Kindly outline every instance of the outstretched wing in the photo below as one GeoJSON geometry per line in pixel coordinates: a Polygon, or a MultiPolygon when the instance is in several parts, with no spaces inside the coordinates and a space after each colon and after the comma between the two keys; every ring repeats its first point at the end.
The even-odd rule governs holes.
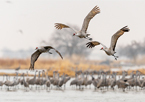
{"type": "Polygon", "coordinates": [[[128,28],[126,28],[127,26],[124,27],[115,33],[112,37],[111,39],[111,45],[110,45],[111,50],[115,51],[115,47],[116,47],[117,41],[119,37],[122,36],[124,34],[124,32],[126,32],[126,30],[124,30],[126,28],[129,31],[128,28]],[[123,30],[122,30],[123,29],[123,30]]]}
{"type": "Polygon", "coordinates": [[[92,48],[96,46],[101,44],[104,48],[107,48],[105,45],[97,41],[90,41],[92,42],[88,42],[87,45],[86,43],[87,47],[92,48]]]}
{"type": "Polygon", "coordinates": [[[53,48],[60,56],[62,58],[63,60],[63,58],[60,52],[53,48]]]}
{"type": "Polygon", "coordinates": [[[98,6],[95,6],[89,13],[85,18],[83,23],[81,31],[86,33],[90,20],[97,14],[100,13],[100,10],[98,6]]]}
{"type": "Polygon", "coordinates": [[[56,30],[57,29],[61,30],[63,28],[69,28],[72,29],[76,34],[77,31],[71,27],[67,25],[60,23],[55,23],[56,30]]]}
{"type": "Polygon", "coordinates": [[[49,49],[53,49],[59,54],[62,59],[63,59],[63,58],[59,51],[56,50],[56,49],[51,46],[47,46],[43,47],[47,50],[49,49]]]}
{"type": "Polygon", "coordinates": [[[92,48],[98,45],[100,45],[100,42],[96,41],[90,41],[92,42],[88,42],[87,45],[86,43],[87,47],[92,48]]]}
{"type": "Polygon", "coordinates": [[[48,51],[48,50],[53,49],[55,49],[51,46],[44,46],[44,49],[48,51]]]}
{"type": "Polygon", "coordinates": [[[31,55],[31,59],[30,68],[28,69],[33,70],[34,70],[34,65],[41,53],[38,49],[37,51],[36,51],[31,55]]]}

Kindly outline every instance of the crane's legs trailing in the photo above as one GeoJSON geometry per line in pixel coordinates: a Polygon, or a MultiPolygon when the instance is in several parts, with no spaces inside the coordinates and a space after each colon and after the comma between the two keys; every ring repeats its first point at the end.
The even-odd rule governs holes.
{"type": "Polygon", "coordinates": [[[114,56],[114,57],[116,61],[118,57],[119,59],[119,56],[111,55],[114,56]]]}

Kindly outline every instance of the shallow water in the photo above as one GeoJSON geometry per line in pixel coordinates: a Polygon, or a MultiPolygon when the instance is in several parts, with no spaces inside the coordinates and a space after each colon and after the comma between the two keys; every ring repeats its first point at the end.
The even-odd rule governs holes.
{"type": "MultiPolygon", "coordinates": [[[[2,91],[0,88],[0,102],[144,102],[145,98],[144,99],[145,91],[145,90],[139,90],[139,88],[136,92],[136,90],[129,91],[128,89],[126,92],[121,91],[123,90],[115,89],[115,91],[114,91],[110,89],[108,91],[106,90],[100,91],[102,90],[96,90],[95,92],[93,85],[91,86],[91,90],[88,86],[88,88],[84,88],[83,90],[79,90],[73,87],[69,86],[70,82],[70,80],[66,85],[66,89],[56,89],[54,86],[50,91],[46,91],[46,89],[40,89],[36,90],[34,86],[33,89],[28,91],[25,91],[23,87],[19,85],[19,89],[13,90],[15,89],[10,89],[9,91],[3,87],[2,91]]],[[[2,80],[2,77],[0,77],[0,80],[2,80]]]]}
{"type": "Polygon", "coordinates": [[[39,101],[48,102],[144,102],[144,99],[145,91],[136,91],[122,92],[122,90],[111,91],[104,91],[102,92],[101,90],[95,91],[92,89],[84,89],[84,91],[81,91],[73,89],[67,87],[67,89],[63,91],[64,90],[58,90],[52,89],[51,91],[41,90],[32,90],[27,92],[21,89],[21,90],[14,91],[10,91],[2,90],[0,92],[0,102],[41,102],[39,101]]]}

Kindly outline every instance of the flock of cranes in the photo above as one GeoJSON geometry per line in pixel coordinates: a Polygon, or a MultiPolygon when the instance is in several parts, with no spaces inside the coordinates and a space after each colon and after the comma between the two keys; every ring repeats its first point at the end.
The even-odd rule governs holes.
{"type": "MultiPolygon", "coordinates": [[[[75,87],[76,90],[85,90],[85,87],[86,89],[88,85],[90,89],[93,86],[95,90],[113,90],[122,89],[123,91],[128,90],[139,89],[143,89],[145,86],[145,79],[138,70],[137,72],[136,70],[136,74],[133,70],[132,72],[129,76],[128,73],[124,71],[123,70],[122,75],[117,75],[117,72],[114,72],[110,73],[109,71],[105,71],[107,72],[101,70],[99,71],[93,70],[95,71],[86,71],[78,70],[80,71],[75,71],[75,78],[70,79],[72,78],[71,77],[63,73],[60,77],[60,75],[58,71],[53,71],[53,75],[52,77],[48,76],[48,69],[46,73],[45,70],[39,71],[36,70],[34,75],[33,77],[29,77],[28,72],[27,70],[27,73],[22,73],[21,76],[18,76],[18,72],[16,72],[16,76],[13,77],[13,80],[10,80],[10,76],[6,75],[3,75],[3,80],[0,81],[0,85],[1,89],[4,88],[8,90],[18,90],[19,88],[20,84],[25,91],[37,89],[35,90],[45,89],[48,91],[49,88],[49,91],[54,89],[61,90],[65,90],[66,88],[66,83],[68,82],[70,86],[75,87]],[[38,76],[37,74],[38,72],[38,76]]],[[[74,89],[73,87],[72,89],[74,89]]],[[[67,86],[68,88],[68,85],[67,86]]]]}
{"type": "MultiPolygon", "coordinates": [[[[81,29],[80,31],[77,31],[73,28],[67,25],[60,23],[55,23],[56,30],[57,29],[59,29],[60,30],[64,28],[69,28],[73,30],[74,32],[73,36],[76,36],[80,38],[83,38],[91,40],[93,39],[89,37],[90,35],[91,34],[87,34],[87,32],[88,26],[90,21],[95,15],[100,13],[100,10],[98,6],[95,6],[88,14],[85,18],[81,29]]],[[[110,55],[114,56],[114,57],[117,61],[118,56],[113,55],[117,52],[115,52],[115,48],[117,43],[118,38],[122,35],[125,33],[123,32],[129,32],[130,29],[126,26],[122,28],[113,35],[111,39],[111,43],[109,48],[108,48],[103,44],[97,41],[93,41],[89,42],[85,45],[87,45],[87,47],[91,48],[93,47],[101,44],[103,47],[102,46],[101,50],[105,51],[106,54],[110,56],[110,55]]],[[[36,61],[40,55],[40,54],[45,52],[49,52],[49,54],[53,54],[52,53],[48,51],[51,49],[54,49],[60,56],[63,60],[63,58],[60,52],[58,51],[54,48],[50,46],[43,46],[40,48],[36,47],[36,51],[32,54],[31,59],[30,70],[34,70],[34,65],[36,61]]]]}
{"type": "MultiPolygon", "coordinates": [[[[20,84],[27,90],[33,89],[34,86],[37,89],[39,89],[44,86],[47,90],[49,87],[49,90],[54,88],[58,89],[62,89],[63,85],[65,90],[66,84],[67,83],[70,79],[70,84],[70,86],[74,86],[77,88],[75,89],[83,90],[86,88],[85,87],[93,85],[95,88],[96,89],[102,89],[102,90],[110,88],[114,90],[116,87],[116,86],[124,91],[128,88],[130,89],[131,87],[138,86],[142,88],[145,86],[145,79],[141,79],[140,74],[140,72],[136,72],[136,75],[133,71],[129,78],[126,77],[127,73],[125,72],[123,72],[121,77],[119,78],[117,78],[117,73],[110,73],[102,71],[94,71],[90,72],[86,71],[85,72],[81,71],[76,71],[75,74],[75,78],[71,79],[72,78],[64,73],[60,76],[58,72],[56,71],[53,72],[53,77],[48,76],[48,70],[45,74],[45,70],[39,71],[36,70],[33,78],[29,77],[27,71],[27,75],[26,77],[24,72],[21,76],[21,77],[18,76],[18,72],[16,72],[16,76],[13,77],[13,80],[10,80],[10,76],[6,75],[3,75],[3,81],[0,81],[0,85],[2,89],[4,85],[6,89],[17,89],[17,87],[20,84]],[[38,76],[37,78],[37,74],[38,72],[38,76]],[[42,72],[42,77],[41,75],[42,72]]],[[[73,28],[67,25],[60,23],[55,23],[55,27],[60,30],[64,28],[69,28],[73,30],[74,32],[73,36],[76,36],[80,38],[84,38],[90,40],[92,40],[92,38],[88,37],[91,35],[87,33],[88,26],[91,19],[96,15],[100,13],[100,10],[98,6],[95,6],[88,14],[85,18],[81,29],[80,31],[77,31],[73,28]]],[[[108,48],[103,44],[97,41],[92,41],[87,43],[86,46],[90,48],[94,47],[101,44],[103,47],[100,49],[103,50],[108,55],[112,55],[117,61],[118,56],[115,56],[115,49],[117,42],[118,38],[126,32],[129,32],[130,29],[126,26],[117,31],[113,36],[112,35],[110,47],[108,48]]],[[[63,60],[61,53],[51,46],[43,46],[40,48],[36,47],[36,50],[31,56],[30,70],[34,70],[34,65],[38,58],[41,54],[47,52],[50,54],[53,54],[49,51],[52,49],[56,51],[60,56],[63,60]]],[[[16,69],[19,70],[19,69],[20,68],[16,69]]]]}

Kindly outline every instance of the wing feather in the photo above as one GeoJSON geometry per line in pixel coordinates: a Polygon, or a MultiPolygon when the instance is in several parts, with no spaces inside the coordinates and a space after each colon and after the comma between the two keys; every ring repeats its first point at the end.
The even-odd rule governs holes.
{"type": "Polygon", "coordinates": [[[37,51],[36,51],[31,55],[31,59],[30,68],[28,69],[33,70],[34,70],[34,65],[41,53],[38,49],[37,51]]]}
{"type": "Polygon", "coordinates": [[[92,48],[96,46],[101,44],[106,50],[107,47],[105,45],[97,41],[90,41],[92,42],[88,42],[87,45],[86,43],[87,47],[92,48]]]}
{"type": "Polygon", "coordinates": [[[72,29],[76,34],[77,31],[71,27],[67,25],[60,23],[55,23],[55,25],[56,29],[61,30],[63,28],[69,28],[72,29]]]}
{"type": "Polygon", "coordinates": [[[45,46],[44,48],[50,49],[54,49],[60,56],[62,58],[63,60],[63,58],[59,51],[54,48],[51,46],[45,46]]]}
{"type": "Polygon", "coordinates": [[[115,51],[115,49],[117,42],[118,38],[124,34],[124,31],[120,30],[118,31],[112,36],[111,41],[110,49],[114,51],[115,51]]]}
{"type": "Polygon", "coordinates": [[[55,49],[54,49],[59,55],[62,59],[63,59],[63,58],[60,52],[55,49]]]}
{"type": "Polygon", "coordinates": [[[86,45],[87,47],[92,48],[98,45],[100,45],[100,42],[96,41],[90,41],[92,42],[88,42],[86,45]]]}
{"type": "Polygon", "coordinates": [[[86,33],[90,20],[97,14],[100,13],[100,10],[98,6],[95,6],[89,13],[85,18],[83,23],[81,31],[86,33]]]}

